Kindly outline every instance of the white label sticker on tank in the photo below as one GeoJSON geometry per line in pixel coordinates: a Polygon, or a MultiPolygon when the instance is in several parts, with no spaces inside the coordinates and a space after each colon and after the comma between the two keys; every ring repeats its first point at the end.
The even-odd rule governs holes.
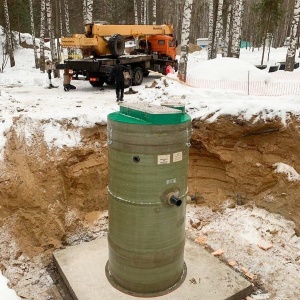
{"type": "Polygon", "coordinates": [[[183,161],[182,160],[182,152],[176,152],[178,153],[173,153],[173,162],[183,161]]]}
{"type": "Polygon", "coordinates": [[[166,155],[158,155],[157,159],[158,159],[157,161],[158,165],[163,164],[170,164],[170,154],[166,155]]]}
{"type": "Polygon", "coordinates": [[[167,186],[169,184],[175,184],[176,182],[176,178],[167,180],[166,181],[167,186]]]}

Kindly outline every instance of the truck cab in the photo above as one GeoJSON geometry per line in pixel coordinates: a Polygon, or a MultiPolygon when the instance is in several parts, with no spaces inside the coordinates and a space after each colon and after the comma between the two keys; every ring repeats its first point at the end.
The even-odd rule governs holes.
{"type": "Polygon", "coordinates": [[[159,57],[167,57],[171,60],[176,58],[176,41],[173,36],[161,35],[152,35],[154,36],[149,36],[148,41],[150,43],[151,47],[151,52],[153,53],[157,53],[159,57]]]}

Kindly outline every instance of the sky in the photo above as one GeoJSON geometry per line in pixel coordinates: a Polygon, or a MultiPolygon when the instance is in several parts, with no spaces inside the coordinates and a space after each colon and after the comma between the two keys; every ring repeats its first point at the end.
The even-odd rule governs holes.
{"type": "MultiPolygon", "coordinates": [[[[18,47],[15,51],[16,66],[12,68],[8,64],[0,75],[0,163],[3,158],[6,141],[6,134],[13,126],[19,136],[23,138],[29,146],[33,141],[35,131],[43,132],[44,138],[49,148],[58,148],[80,146],[81,141],[80,132],[81,128],[94,126],[96,122],[105,126],[108,114],[119,110],[115,95],[114,87],[104,85],[103,89],[94,88],[86,81],[82,80],[70,82],[77,88],[68,92],[63,91],[63,78],[51,78],[51,83],[59,88],[48,89],[49,81],[47,75],[34,68],[34,59],[33,50],[18,47]],[[62,119],[72,123],[76,129],[71,131],[62,119]],[[18,121],[12,121],[17,117],[18,121]]],[[[300,95],[262,96],[250,95],[244,90],[221,89],[215,88],[199,88],[179,82],[175,73],[165,77],[156,73],[150,73],[141,86],[132,87],[137,93],[130,95],[125,94],[125,104],[135,102],[147,102],[159,105],[163,102],[180,102],[185,104],[187,113],[193,118],[205,119],[209,122],[214,122],[223,114],[239,115],[249,121],[256,114],[263,119],[279,116],[285,125],[288,120],[288,112],[300,115],[300,95]],[[155,82],[155,87],[150,86],[155,82]]],[[[215,81],[246,82],[250,72],[252,81],[268,84],[274,82],[282,82],[287,85],[292,82],[300,82],[300,68],[291,73],[283,71],[268,73],[268,67],[277,63],[285,60],[287,48],[271,49],[270,60],[264,62],[269,66],[264,70],[260,70],[254,66],[259,65],[261,60],[261,50],[241,49],[241,55],[240,59],[218,57],[214,60],[207,61],[207,51],[203,50],[190,54],[188,60],[188,78],[200,81],[206,80],[215,81]]],[[[7,279],[0,273],[0,291],[1,299],[10,300],[20,299],[15,292],[7,287],[7,279]]],[[[291,166],[280,164],[276,168],[276,172],[283,172],[293,180],[299,180],[300,176],[291,166]]],[[[21,37],[30,42],[30,35],[26,34],[21,37]]],[[[0,67],[2,63],[2,53],[0,48],[0,67]]]]}

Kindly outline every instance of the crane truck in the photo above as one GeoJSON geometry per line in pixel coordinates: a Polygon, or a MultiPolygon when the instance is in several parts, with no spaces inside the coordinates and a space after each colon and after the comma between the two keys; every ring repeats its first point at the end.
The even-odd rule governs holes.
{"type": "Polygon", "coordinates": [[[170,25],[113,25],[102,22],[94,22],[85,25],[85,33],[81,34],[73,34],[69,36],[62,37],[61,42],[61,46],[70,52],[75,49],[80,49],[81,53],[81,58],[76,58],[68,57],[63,63],[55,65],[57,69],[72,70],[74,74],[73,78],[83,75],[85,79],[89,80],[90,84],[95,87],[101,87],[104,83],[109,84],[113,84],[115,80],[110,78],[111,69],[116,65],[116,60],[119,59],[121,64],[126,65],[131,71],[130,78],[125,78],[125,87],[132,85],[140,85],[144,77],[148,76],[150,71],[166,74],[166,66],[172,66],[176,71],[178,67],[178,63],[176,59],[176,41],[173,35],[173,27],[170,25]],[[125,53],[125,42],[134,40],[136,44],[135,49],[130,53],[125,53]]]}

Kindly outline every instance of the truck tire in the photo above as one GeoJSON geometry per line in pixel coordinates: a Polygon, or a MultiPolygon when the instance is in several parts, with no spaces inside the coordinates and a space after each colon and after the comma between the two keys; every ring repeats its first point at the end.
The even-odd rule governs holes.
{"type": "Polygon", "coordinates": [[[109,49],[112,55],[116,57],[123,55],[125,47],[125,43],[124,38],[123,36],[119,34],[114,34],[116,35],[111,36],[108,42],[109,49]]]}
{"type": "Polygon", "coordinates": [[[141,68],[139,67],[138,67],[133,70],[133,72],[132,81],[133,85],[140,85],[143,81],[143,72],[141,68]]]}

